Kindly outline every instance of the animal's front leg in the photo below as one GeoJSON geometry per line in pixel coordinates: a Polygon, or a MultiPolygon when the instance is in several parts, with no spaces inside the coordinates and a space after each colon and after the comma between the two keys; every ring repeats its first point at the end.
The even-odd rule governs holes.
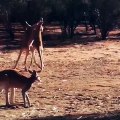
{"type": "Polygon", "coordinates": [[[5,92],[6,104],[7,108],[8,107],[10,106],[9,97],[9,91],[6,87],[5,92]]]}
{"type": "Polygon", "coordinates": [[[19,60],[23,51],[22,49],[21,49],[18,57],[14,67],[13,69],[15,69],[17,66],[19,60]]]}
{"type": "Polygon", "coordinates": [[[26,64],[27,58],[29,54],[29,51],[30,50],[26,49],[26,54],[24,63],[25,69],[27,72],[27,68],[26,64]]]}
{"type": "Polygon", "coordinates": [[[31,51],[32,57],[31,55],[31,60],[29,68],[30,70],[32,63],[33,65],[33,60],[35,55],[35,51],[32,47],[31,51]]]}
{"type": "Polygon", "coordinates": [[[25,91],[22,90],[22,94],[24,105],[25,109],[27,107],[26,104],[26,98],[25,91]]]}
{"type": "Polygon", "coordinates": [[[28,104],[28,107],[31,107],[30,101],[27,93],[26,94],[25,93],[28,104]]]}
{"type": "MultiPolygon", "coordinates": [[[[44,48],[41,47],[37,48],[37,50],[39,55],[40,61],[40,65],[37,67],[41,68],[42,71],[44,66],[43,61],[43,49],[44,48]]],[[[36,65],[37,65],[37,64],[36,63],[36,65]]]]}

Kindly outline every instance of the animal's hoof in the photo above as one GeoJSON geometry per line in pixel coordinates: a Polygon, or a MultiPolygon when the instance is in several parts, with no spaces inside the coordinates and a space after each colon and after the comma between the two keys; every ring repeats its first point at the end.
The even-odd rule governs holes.
{"type": "Polygon", "coordinates": [[[29,108],[31,106],[26,106],[28,105],[24,106],[24,108],[29,108]]]}
{"type": "Polygon", "coordinates": [[[14,109],[18,108],[18,106],[12,105],[6,105],[6,108],[14,109]]]}
{"type": "Polygon", "coordinates": [[[10,109],[15,109],[19,107],[14,105],[10,107],[12,108],[10,109]]]}
{"type": "Polygon", "coordinates": [[[28,106],[24,106],[24,108],[34,107],[32,106],[34,105],[26,105],[28,106]]]}

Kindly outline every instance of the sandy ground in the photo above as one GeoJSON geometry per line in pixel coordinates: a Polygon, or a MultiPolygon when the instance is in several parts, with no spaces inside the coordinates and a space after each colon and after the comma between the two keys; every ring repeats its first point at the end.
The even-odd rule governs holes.
{"type": "MultiPolygon", "coordinates": [[[[37,118],[46,120],[49,119],[50,120],[56,116],[76,115],[79,120],[83,117],[81,116],[96,114],[96,115],[101,114],[105,114],[112,113],[120,111],[120,41],[111,41],[107,40],[109,41],[105,41],[90,43],[86,45],[78,44],[64,46],[60,47],[48,48],[44,48],[44,66],[45,64],[44,70],[40,73],[38,68],[34,64],[32,69],[36,69],[41,77],[41,83],[35,82],[29,91],[29,95],[31,102],[33,106],[29,108],[23,108],[23,102],[20,90],[17,90],[16,95],[16,103],[19,107],[15,109],[7,109],[3,107],[5,100],[4,93],[0,93],[0,119],[26,119],[37,118]],[[54,117],[48,117],[52,115],[54,117]]],[[[1,54],[0,61],[0,68],[1,70],[5,69],[9,69],[13,68],[19,52],[19,50],[14,51],[4,52],[1,51],[0,56],[1,54]]],[[[17,67],[21,74],[29,76],[29,73],[25,72],[23,68],[24,53],[17,67]]],[[[39,63],[39,59],[36,52],[36,58],[39,63]]]]}

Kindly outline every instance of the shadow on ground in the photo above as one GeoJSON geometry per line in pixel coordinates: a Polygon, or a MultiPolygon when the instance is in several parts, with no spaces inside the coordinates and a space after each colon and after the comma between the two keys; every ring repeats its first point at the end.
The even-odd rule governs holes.
{"type": "Polygon", "coordinates": [[[38,117],[33,117],[30,119],[39,120],[120,120],[120,113],[116,113],[118,114],[114,113],[114,116],[113,114],[107,115],[92,114],[90,115],[72,115],[58,116],[54,116],[40,117],[36,118],[38,117]]]}
{"type": "MultiPolygon", "coordinates": [[[[100,39],[94,35],[90,34],[92,35],[88,34],[88,35],[83,34],[85,35],[77,35],[72,38],[73,39],[67,38],[66,39],[61,37],[61,35],[56,35],[52,34],[54,35],[49,35],[43,36],[43,41],[44,47],[48,48],[53,47],[59,47],[68,45],[81,44],[86,45],[91,42],[100,41],[100,39]]],[[[8,50],[7,51],[20,49],[21,45],[22,39],[18,38],[15,38],[15,39],[11,41],[9,38],[4,38],[6,39],[0,39],[0,50],[4,51],[8,50]]]]}

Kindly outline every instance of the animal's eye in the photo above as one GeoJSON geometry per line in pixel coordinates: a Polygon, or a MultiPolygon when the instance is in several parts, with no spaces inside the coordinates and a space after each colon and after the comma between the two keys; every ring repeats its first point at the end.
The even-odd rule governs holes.
{"type": "Polygon", "coordinates": [[[8,74],[5,74],[5,76],[8,76],[8,74]]]}

